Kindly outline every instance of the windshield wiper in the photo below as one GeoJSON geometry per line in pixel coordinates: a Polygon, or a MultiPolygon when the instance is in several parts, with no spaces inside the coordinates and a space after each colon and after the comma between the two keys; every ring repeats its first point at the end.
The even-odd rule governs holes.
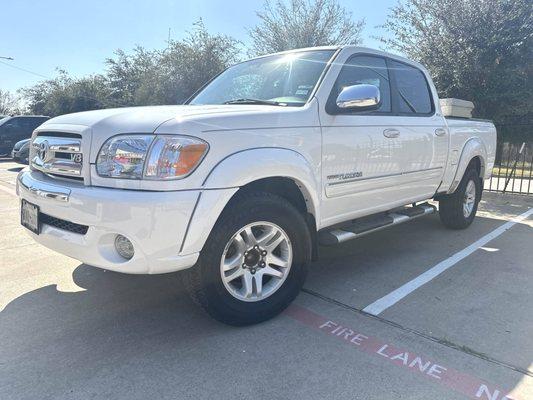
{"type": "Polygon", "coordinates": [[[234,99],[226,101],[222,104],[253,104],[266,105],[281,106],[285,106],[288,104],[284,103],[275,101],[257,99],[247,98],[240,98],[238,99],[234,99]]]}

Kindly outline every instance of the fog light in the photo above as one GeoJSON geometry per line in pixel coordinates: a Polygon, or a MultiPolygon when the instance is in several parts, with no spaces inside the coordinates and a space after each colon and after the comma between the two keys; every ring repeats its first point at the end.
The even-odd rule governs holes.
{"type": "Polygon", "coordinates": [[[129,239],[122,235],[117,235],[115,239],[115,247],[118,253],[123,257],[127,259],[131,259],[133,257],[134,253],[134,248],[132,243],[129,239]]]}

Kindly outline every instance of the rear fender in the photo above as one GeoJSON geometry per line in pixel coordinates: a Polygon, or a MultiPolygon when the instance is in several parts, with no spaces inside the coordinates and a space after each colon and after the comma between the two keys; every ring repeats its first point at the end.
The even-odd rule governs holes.
{"type": "Polygon", "coordinates": [[[481,162],[480,177],[484,179],[487,156],[487,151],[483,142],[478,138],[471,138],[464,145],[458,164],[454,178],[450,187],[447,193],[453,193],[457,188],[471,160],[478,156],[481,162]]]}

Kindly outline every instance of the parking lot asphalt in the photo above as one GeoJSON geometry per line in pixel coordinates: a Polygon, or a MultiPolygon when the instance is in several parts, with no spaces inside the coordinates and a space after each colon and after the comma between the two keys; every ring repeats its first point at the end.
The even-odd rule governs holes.
{"type": "Polygon", "coordinates": [[[155,276],[123,275],[87,266],[35,244],[19,224],[19,205],[14,184],[19,165],[0,159],[0,375],[0,399],[77,399],[100,398],[125,399],[268,399],[499,399],[533,399],[533,252],[533,215],[524,214],[533,207],[533,198],[485,193],[474,225],[463,231],[446,230],[435,214],[334,247],[322,248],[320,260],[311,264],[304,291],[287,311],[270,321],[247,328],[228,327],[209,318],[187,298],[179,273],[155,276]],[[450,267],[373,316],[363,310],[443,263],[450,267]],[[498,235],[464,256],[465,248],[500,229],[498,235]],[[502,232],[500,227],[510,221],[514,224],[502,232]]]}

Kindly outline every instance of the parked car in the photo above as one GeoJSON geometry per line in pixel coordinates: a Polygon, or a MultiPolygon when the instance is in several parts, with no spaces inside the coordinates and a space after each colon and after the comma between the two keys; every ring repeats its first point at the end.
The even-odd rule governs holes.
{"type": "Polygon", "coordinates": [[[243,325],[263,321],[279,313],[295,298],[303,284],[308,262],[318,256],[319,244],[333,245],[437,211],[427,200],[438,200],[441,222],[453,229],[467,228],[473,221],[482,192],[483,180],[490,177],[495,157],[496,131],[492,122],[443,115],[435,87],[428,73],[420,64],[392,54],[359,47],[348,46],[305,49],[256,58],[230,67],[198,91],[185,105],[111,109],[64,115],[47,121],[34,132],[30,152],[30,170],[19,173],[16,190],[22,200],[21,222],[37,242],[92,266],[125,273],[154,274],[185,270],[184,279],[193,297],[212,316],[228,324],[243,325]]]}
{"type": "Polygon", "coordinates": [[[28,164],[29,162],[29,152],[31,141],[31,139],[25,139],[16,143],[11,153],[11,158],[12,156],[13,160],[23,164],[28,164]]]}
{"type": "Polygon", "coordinates": [[[35,128],[36,128],[50,118],[46,116],[24,115],[22,116],[10,116],[0,119],[0,154],[8,154],[17,142],[24,139],[30,138],[35,128]]]}

